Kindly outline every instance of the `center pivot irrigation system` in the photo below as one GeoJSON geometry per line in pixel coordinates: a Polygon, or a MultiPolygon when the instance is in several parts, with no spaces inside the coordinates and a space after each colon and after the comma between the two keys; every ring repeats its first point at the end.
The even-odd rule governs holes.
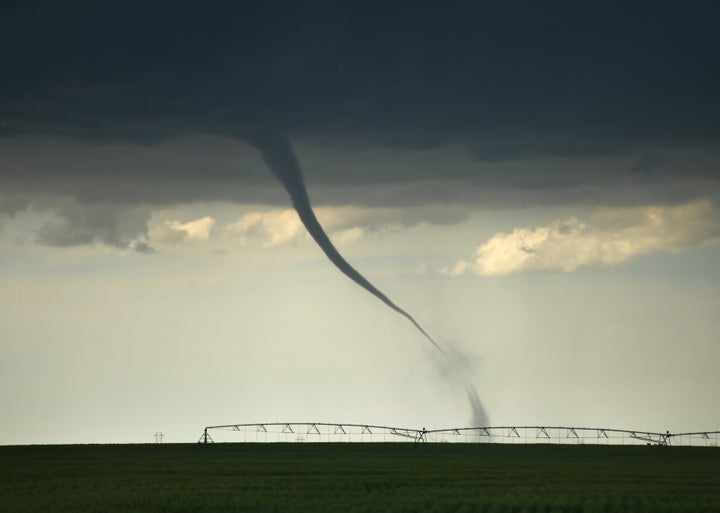
{"type": "Polygon", "coordinates": [[[511,443],[602,444],[615,445],[706,446],[717,447],[720,440],[720,431],[677,433],[663,433],[622,429],[554,426],[517,426],[473,427],[442,429],[419,429],[363,424],[307,422],[301,423],[256,423],[209,426],[205,427],[198,443],[205,444],[220,442],[405,442],[458,443],[511,443]]]}

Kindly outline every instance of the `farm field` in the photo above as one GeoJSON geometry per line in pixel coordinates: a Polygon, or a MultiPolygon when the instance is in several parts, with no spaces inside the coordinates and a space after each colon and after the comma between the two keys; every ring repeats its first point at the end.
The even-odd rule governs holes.
{"type": "Polygon", "coordinates": [[[0,511],[9,513],[42,512],[185,512],[189,513],[256,512],[686,512],[720,512],[720,448],[635,446],[367,443],[287,444],[218,444],[205,446],[192,444],[24,446],[0,446],[0,511]]]}

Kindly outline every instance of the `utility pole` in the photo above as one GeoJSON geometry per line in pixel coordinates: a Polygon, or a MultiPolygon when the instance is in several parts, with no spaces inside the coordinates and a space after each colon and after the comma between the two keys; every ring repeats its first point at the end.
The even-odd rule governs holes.
{"type": "Polygon", "coordinates": [[[162,442],[164,435],[162,432],[156,432],[154,436],[155,440],[155,443],[159,443],[158,444],[162,443],[162,442]]]}

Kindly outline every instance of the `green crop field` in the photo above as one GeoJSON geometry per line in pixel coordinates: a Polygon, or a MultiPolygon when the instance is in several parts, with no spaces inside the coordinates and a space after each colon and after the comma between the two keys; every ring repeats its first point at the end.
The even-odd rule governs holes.
{"type": "Polygon", "coordinates": [[[0,446],[0,512],[209,512],[504,512],[720,512],[720,448],[633,446],[368,443],[340,444],[289,443],[285,444],[148,445],[0,446]]]}

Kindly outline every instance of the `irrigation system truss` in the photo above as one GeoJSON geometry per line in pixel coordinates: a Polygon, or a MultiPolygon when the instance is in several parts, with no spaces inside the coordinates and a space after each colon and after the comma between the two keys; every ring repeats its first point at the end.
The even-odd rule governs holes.
{"type": "Polygon", "coordinates": [[[452,428],[446,429],[404,428],[366,424],[307,422],[298,423],[294,422],[281,422],[218,425],[205,427],[198,442],[204,444],[218,442],[420,442],[443,443],[521,443],[637,445],[709,446],[718,448],[720,440],[720,431],[711,431],[680,433],[663,433],[622,429],[556,426],[503,426],[452,428]]]}

